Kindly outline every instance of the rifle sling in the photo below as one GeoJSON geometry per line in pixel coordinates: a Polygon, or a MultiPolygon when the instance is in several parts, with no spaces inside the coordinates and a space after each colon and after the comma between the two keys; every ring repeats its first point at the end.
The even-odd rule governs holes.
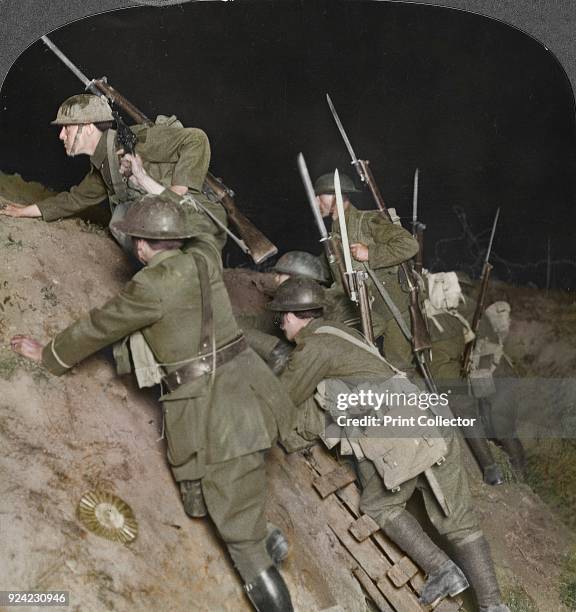
{"type": "Polygon", "coordinates": [[[107,158],[109,171],[114,191],[115,198],[121,202],[127,200],[128,193],[125,179],[121,175],[119,166],[118,157],[116,153],[116,130],[110,129],[106,132],[107,158]]]}
{"type": "Polygon", "coordinates": [[[386,305],[389,309],[397,323],[400,329],[408,341],[412,343],[412,334],[401,313],[382,283],[377,277],[373,270],[364,263],[364,267],[370,278],[373,282],[386,305]]]}

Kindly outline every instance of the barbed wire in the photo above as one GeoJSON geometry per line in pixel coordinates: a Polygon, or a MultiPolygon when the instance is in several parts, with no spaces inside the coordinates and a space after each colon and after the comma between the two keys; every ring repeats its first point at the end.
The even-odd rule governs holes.
{"type": "MultiPolygon", "coordinates": [[[[468,222],[466,211],[461,207],[455,205],[452,210],[459,222],[461,231],[458,235],[436,241],[434,246],[433,257],[429,263],[429,270],[434,271],[454,269],[454,262],[447,260],[446,252],[450,244],[459,243],[464,243],[464,248],[458,247],[459,251],[467,254],[466,261],[458,266],[473,277],[479,277],[483,266],[491,227],[475,233],[468,222]]],[[[554,259],[547,257],[538,260],[517,262],[503,257],[493,248],[489,260],[493,264],[499,278],[505,281],[516,281],[519,272],[534,271],[535,276],[539,276],[540,268],[544,268],[544,282],[540,285],[548,287],[558,267],[569,266],[576,274],[576,259],[566,258],[554,259]]],[[[537,284],[535,278],[529,282],[537,284]]]]}

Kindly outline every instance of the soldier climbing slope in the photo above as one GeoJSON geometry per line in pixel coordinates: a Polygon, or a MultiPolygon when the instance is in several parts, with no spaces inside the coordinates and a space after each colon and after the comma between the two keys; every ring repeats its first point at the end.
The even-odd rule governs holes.
{"type": "MultiPolygon", "coordinates": [[[[470,380],[462,375],[462,358],[466,344],[474,337],[469,321],[458,309],[463,306],[464,299],[456,272],[426,274],[429,295],[425,301],[425,311],[429,324],[432,346],[431,370],[440,391],[451,393],[450,405],[455,414],[464,418],[475,419],[474,425],[461,427],[467,442],[482,471],[484,481],[490,485],[499,485],[503,483],[503,477],[490,448],[483,425],[479,417],[477,402],[471,392],[470,380]]],[[[474,370],[471,376],[475,376],[474,370]]]]}
{"type": "Polygon", "coordinates": [[[294,408],[282,385],[248,346],[235,320],[223,281],[220,254],[214,238],[206,228],[211,222],[172,192],[163,196],[146,196],[131,206],[122,221],[116,221],[113,228],[132,238],[136,254],[145,267],[137,273],[118,295],[73,323],[44,346],[34,339],[21,335],[10,340],[13,350],[44,365],[52,374],[61,375],[96,351],[129,335],[135,369],[141,385],[162,382],[166,391],[161,397],[167,441],[167,457],[175,480],[179,483],[185,510],[192,517],[209,515],[225,544],[244,583],[247,595],[257,611],[284,612],[293,610],[288,590],[270,555],[264,510],[267,496],[264,452],[273,445],[278,434],[289,431],[294,408]],[[193,238],[186,252],[180,250],[184,240],[193,238]]]}
{"type": "MultiPolygon", "coordinates": [[[[359,191],[348,176],[341,174],[341,189],[344,201],[345,217],[354,269],[363,269],[364,264],[370,267],[387,290],[406,322],[410,327],[409,304],[409,295],[400,284],[398,265],[411,259],[418,251],[418,242],[401,226],[391,222],[378,211],[367,211],[356,209],[349,196],[359,191]]],[[[411,368],[412,350],[410,343],[402,333],[392,313],[369,281],[372,304],[372,319],[375,339],[383,335],[383,352],[387,360],[400,369],[407,370],[411,368]]],[[[322,217],[331,217],[333,221],[332,233],[340,240],[340,225],[337,218],[336,202],[333,173],[319,176],[314,185],[318,206],[322,217]]],[[[358,316],[352,307],[338,277],[333,286],[326,293],[327,313],[330,318],[353,325],[358,325],[358,316]]]]}
{"type": "MultiPolygon", "coordinates": [[[[307,279],[291,279],[281,285],[269,307],[281,316],[281,327],[287,339],[297,344],[280,378],[298,409],[298,432],[309,437],[320,436],[330,445],[340,444],[340,453],[353,456],[362,488],[361,511],[372,517],[387,535],[405,551],[428,575],[421,596],[422,603],[429,604],[446,595],[462,592],[469,585],[461,568],[475,591],[481,612],[510,612],[502,601],[488,544],[479,526],[472,507],[466,473],[462,463],[459,442],[451,429],[424,437],[399,436],[387,437],[381,427],[367,428],[360,433],[346,427],[336,435],[326,432],[324,409],[335,421],[344,414],[339,405],[341,389],[380,392],[392,391],[420,396],[422,392],[384,359],[353,330],[339,323],[323,318],[323,291],[319,285],[307,279]],[[429,517],[436,528],[453,546],[459,567],[429,537],[404,506],[417,488],[422,491],[429,517]]],[[[389,404],[384,407],[391,413],[407,416],[420,408],[396,407],[389,404]]]]}
{"type": "MultiPolygon", "coordinates": [[[[127,154],[119,140],[116,120],[108,103],[104,98],[91,94],[79,94],[69,98],[62,103],[52,124],[61,127],[59,135],[68,156],[85,155],[90,156],[90,170],[83,180],[68,191],[27,206],[8,205],[1,213],[12,217],[43,218],[46,222],[76,214],[109,198],[112,213],[111,230],[115,238],[126,251],[131,252],[131,240],[119,230],[112,227],[115,222],[121,220],[130,204],[146,194],[158,194],[166,189],[180,195],[191,194],[213,213],[222,223],[226,223],[226,215],[221,205],[212,203],[202,195],[202,187],[210,163],[210,147],[206,134],[198,128],[186,128],[174,117],[159,117],[155,126],[137,125],[128,128],[135,140],[134,155],[127,154]],[[138,181],[130,180],[128,176],[139,171],[141,176],[138,181]]],[[[214,224],[205,229],[217,236],[220,249],[225,244],[226,236],[222,229],[214,224]]]]}

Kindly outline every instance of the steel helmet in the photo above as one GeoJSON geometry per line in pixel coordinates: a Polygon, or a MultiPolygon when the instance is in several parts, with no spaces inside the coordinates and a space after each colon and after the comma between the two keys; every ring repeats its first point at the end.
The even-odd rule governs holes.
{"type": "Polygon", "coordinates": [[[134,237],[147,239],[168,240],[186,239],[196,235],[200,232],[190,221],[190,211],[194,201],[183,197],[179,204],[160,195],[146,195],[129,207],[124,218],[110,225],[112,229],[134,237]]]}
{"type": "Polygon", "coordinates": [[[106,99],[103,97],[91,94],[79,94],[68,98],[61,104],[58,110],[56,119],[50,123],[53,125],[70,125],[114,121],[112,111],[106,99]]]}
{"type": "Polygon", "coordinates": [[[281,256],[271,270],[276,273],[309,278],[321,283],[326,283],[329,281],[324,268],[319,258],[307,252],[301,251],[290,251],[281,256]]]}
{"type": "Polygon", "coordinates": [[[311,279],[302,277],[295,277],[289,279],[278,288],[272,301],[265,306],[270,310],[282,312],[294,312],[324,308],[324,290],[317,282],[311,279]]]}
{"type": "MultiPolygon", "coordinates": [[[[328,173],[320,176],[316,181],[314,185],[314,190],[316,195],[329,194],[335,194],[334,181],[334,173],[328,173]]],[[[362,191],[355,187],[354,183],[348,175],[340,174],[341,191],[343,194],[356,193],[362,191]]]]}

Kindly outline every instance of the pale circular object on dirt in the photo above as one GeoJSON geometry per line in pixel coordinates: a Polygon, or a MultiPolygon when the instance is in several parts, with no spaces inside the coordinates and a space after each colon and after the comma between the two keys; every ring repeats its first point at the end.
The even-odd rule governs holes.
{"type": "Polygon", "coordinates": [[[124,543],[129,543],[135,540],[138,532],[138,525],[130,506],[120,498],[108,492],[100,491],[89,491],[82,496],[77,507],[77,514],[80,521],[89,531],[107,539],[124,543]]]}

